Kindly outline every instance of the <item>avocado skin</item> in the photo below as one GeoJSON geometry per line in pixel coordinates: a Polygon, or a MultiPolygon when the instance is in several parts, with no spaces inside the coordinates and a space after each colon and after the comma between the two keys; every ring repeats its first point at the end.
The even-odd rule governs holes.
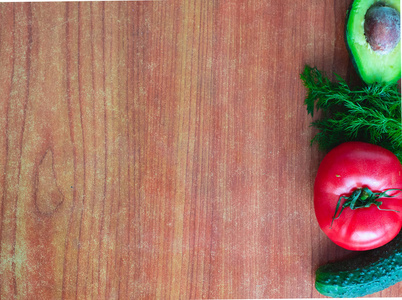
{"type": "Polygon", "coordinates": [[[364,77],[361,73],[355,59],[354,60],[354,55],[349,45],[347,38],[348,33],[347,26],[351,10],[353,4],[353,0],[350,4],[348,9],[346,13],[346,19],[344,29],[345,34],[344,35],[344,40],[346,47],[348,53],[353,66],[360,79],[364,82],[364,77]]]}
{"type": "MultiPolygon", "coordinates": [[[[344,37],[345,45],[354,68],[362,81],[367,84],[371,84],[375,83],[364,74],[360,69],[357,62],[356,61],[355,55],[356,55],[351,48],[349,44],[348,38],[352,33],[348,31],[348,24],[351,12],[355,1],[352,1],[349,6],[349,7],[346,12],[346,15],[344,29],[344,37]]],[[[395,74],[395,75],[392,80],[380,82],[375,82],[385,85],[394,83],[398,81],[401,77],[401,69],[399,65],[395,64],[398,69],[399,67],[399,73],[395,74]]],[[[377,57],[370,58],[370,57],[366,59],[366,61],[370,61],[372,59],[380,59],[377,57]]],[[[382,3],[387,4],[386,0],[382,1],[377,1],[382,3]]],[[[365,13],[367,12],[366,10],[365,13]]]]}
{"type": "Polygon", "coordinates": [[[342,261],[329,263],[320,267],[316,271],[316,277],[315,286],[318,292],[326,296],[337,298],[348,298],[361,297],[381,291],[401,281],[402,281],[402,233],[399,233],[392,241],[383,246],[376,249],[362,252],[356,257],[350,258],[342,261]]]}
{"type": "Polygon", "coordinates": [[[364,82],[363,77],[364,77],[359,71],[359,69],[354,57],[353,53],[349,45],[347,38],[347,27],[348,21],[350,14],[351,8],[353,4],[353,0],[350,4],[348,9],[346,13],[346,19],[344,29],[344,40],[346,47],[347,51],[353,66],[356,72],[360,79],[364,82]]]}

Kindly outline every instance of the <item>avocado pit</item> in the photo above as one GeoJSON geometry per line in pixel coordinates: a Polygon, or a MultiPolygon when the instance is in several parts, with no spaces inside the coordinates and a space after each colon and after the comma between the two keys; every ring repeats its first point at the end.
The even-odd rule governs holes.
{"type": "Polygon", "coordinates": [[[381,4],[377,4],[369,8],[365,16],[364,29],[365,36],[367,41],[371,47],[373,51],[379,54],[386,54],[392,51],[396,47],[400,40],[400,16],[397,10],[391,7],[385,6],[381,4]]]}

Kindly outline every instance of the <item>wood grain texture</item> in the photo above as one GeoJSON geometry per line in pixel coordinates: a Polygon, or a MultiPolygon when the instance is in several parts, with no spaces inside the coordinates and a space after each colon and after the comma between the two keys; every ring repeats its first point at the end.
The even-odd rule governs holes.
{"type": "MultiPolygon", "coordinates": [[[[329,73],[334,72],[348,79],[355,76],[343,40],[344,16],[350,1],[209,1],[193,0],[180,2],[161,1],[154,2],[0,3],[0,196],[1,202],[0,243],[0,299],[178,299],[201,298],[298,298],[322,297],[314,288],[314,272],[318,265],[350,254],[330,242],[319,229],[313,213],[313,182],[322,154],[308,145],[313,133],[303,102],[306,93],[298,76],[305,64],[314,65],[329,73]]],[[[375,296],[401,296],[402,286],[398,284],[375,296]]]]}

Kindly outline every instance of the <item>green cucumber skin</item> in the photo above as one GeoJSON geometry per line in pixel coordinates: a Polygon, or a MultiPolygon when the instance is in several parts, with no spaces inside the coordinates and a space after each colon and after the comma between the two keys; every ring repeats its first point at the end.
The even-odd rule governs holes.
{"type": "Polygon", "coordinates": [[[348,298],[361,297],[381,291],[401,281],[402,281],[402,233],[401,233],[389,243],[377,249],[362,252],[359,256],[342,261],[327,264],[322,266],[317,269],[315,286],[318,292],[326,296],[337,298],[348,298]]]}

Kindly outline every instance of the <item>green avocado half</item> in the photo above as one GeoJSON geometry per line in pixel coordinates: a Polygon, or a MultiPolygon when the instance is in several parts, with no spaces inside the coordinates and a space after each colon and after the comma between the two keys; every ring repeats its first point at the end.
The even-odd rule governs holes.
{"type": "MultiPolygon", "coordinates": [[[[366,84],[381,83],[386,84],[393,83],[399,80],[401,76],[401,53],[400,30],[400,0],[354,0],[347,13],[345,33],[346,44],[353,63],[357,72],[366,84]],[[382,8],[378,11],[393,11],[393,17],[394,29],[398,37],[394,38],[393,45],[385,51],[379,50],[373,47],[370,37],[368,29],[374,27],[369,25],[376,22],[380,25],[381,20],[373,22],[372,12],[379,7],[382,8]]],[[[386,39],[390,36],[388,32],[384,33],[387,26],[377,26],[377,32],[382,32],[386,39]]],[[[386,16],[385,19],[391,19],[386,16]]]]}

